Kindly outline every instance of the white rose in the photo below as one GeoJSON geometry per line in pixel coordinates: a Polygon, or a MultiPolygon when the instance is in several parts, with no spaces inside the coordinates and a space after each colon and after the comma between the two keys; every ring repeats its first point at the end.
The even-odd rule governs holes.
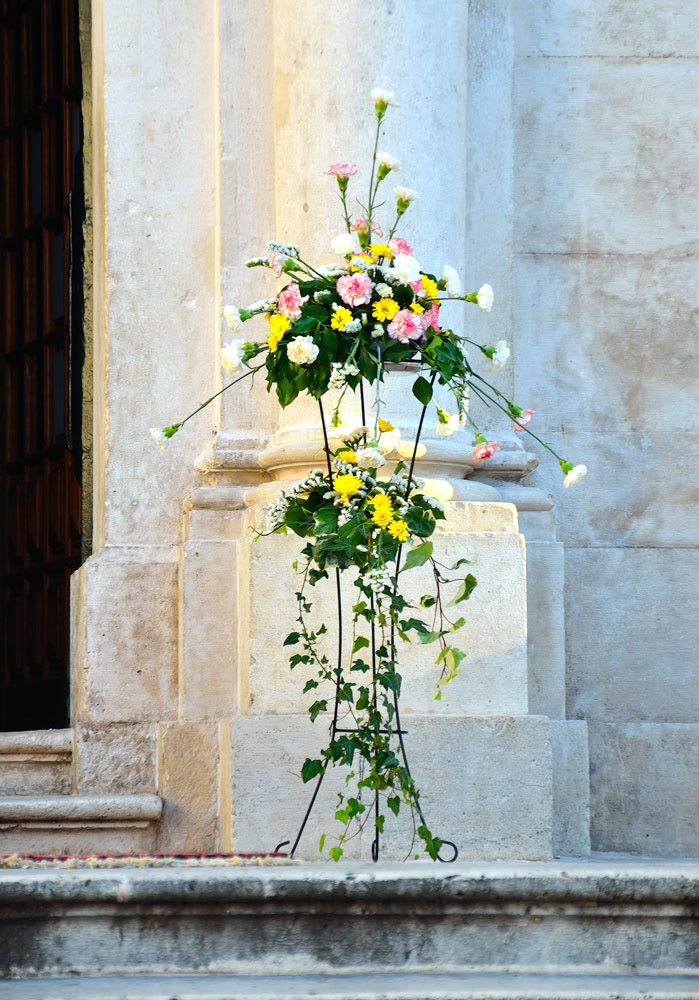
{"type": "Polygon", "coordinates": [[[296,337],[287,345],[287,355],[290,361],[299,365],[312,363],[318,357],[319,349],[310,335],[304,337],[296,337]]]}
{"type": "Polygon", "coordinates": [[[503,367],[510,357],[510,350],[506,341],[500,340],[496,345],[494,354],[489,363],[490,370],[498,370],[503,367]]]}
{"type": "Polygon", "coordinates": [[[420,280],[421,273],[419,264],[413,256],[402,254],[397,254],[393,262],[392,273],[394,278],[400,284],[409,284],[420,280]]]}
{"type": "Polygon", "coordinates": [[[243,345],[239,340],[233,342],[224,344],[220,351],[220,364],[229,375],[248,370],[248,366],[243,362],[243,345]]]}
{"type": "Polygon", "coordinates": [[[451,297],[459,297],[462,293],[462,285],[457,271],[451,265],[445,265],[441,276],[443,281],[445,282],[447,294],[451,297]]]}
{"type": "Polygon", "coordinates": [[[236,332],[241,328],[242,324],[239,310],[235,307],[231,306],[225,306],[223,312],[225,320],[229,328],[232,332],[236,332]]]}
{"type": "Polygon", "coordinates": [[[401,186],[396,186],[394,189],[394,194],[399,201],[410,203],[418,199],[418,193],[412,189],[401,186]]]}
{"type": "Polygon", "coordinates": [[[375,290],[378,296],[382,298],[389,298],[393,297],[393,290],[391,286],[385,283],[379,283],[375,285],[375,290]]]}
{"type": "Polygon", "coordinates": [[[385,460],[381,453],[377,447],[367,447],[356,452],[356,457],[357,465],[362,469],[375,469],[385,465],[385,460]]]}
{"type": "Polygon", "coordinates": [[[331,248],[334,253],[343,256],[355,252],[355,248],[354,239],[352,235],[348,233],[344,233],[335,237],[331,243],[331,248]]]}
{"type": "Polygon", "coordinates": [[[492,287],[488,284],[484,284],[479,290],[477,294],[477,303],[481,308],[487,312],[489,312],[492,308],[494,300],[494,295],[492,287]]]}
{"type": "Polygon", "coordinates": [[[587,474],[587,467],[583,464],[582,464],[576,466],[564,476],[564,487],[569,487],[576,484],[578,482],[587,474]]]}
{"type": "Polygon", "coordinates": [[[384,151],[379,151],[377,154],[377,159],[379,164],[390,170],[400,171],[400,162],[384,151]]]}
{"type": "Polygon", "coordinates": [[[168,438],[163,432],[161,428],[155,427],[151,427],[150,432],[151,436],[160,449],[163,450],[167,447],[168,442],[168,438]]]}

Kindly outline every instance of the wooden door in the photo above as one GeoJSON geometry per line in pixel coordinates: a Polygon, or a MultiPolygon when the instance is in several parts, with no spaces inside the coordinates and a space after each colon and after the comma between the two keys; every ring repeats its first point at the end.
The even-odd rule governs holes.
{"type": "Polygon", "coordinates": [[[0,0],[1,51],[0,138],[0,511],[0,731],[60,727],[67,725],[68,670],[69,576],[81,562],[81,490],[80,481],[83,332],[82,327],[82,226],[84,214],[82,171],[81,75],[77,0],[0,0]]]}

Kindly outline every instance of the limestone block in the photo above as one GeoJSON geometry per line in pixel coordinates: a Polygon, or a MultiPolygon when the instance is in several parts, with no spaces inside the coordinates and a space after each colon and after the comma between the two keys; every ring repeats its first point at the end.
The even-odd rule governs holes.
{"type": "Polygon", "coordinates": [[[158,725],[158,771],[159,793],[163,799],[163,817],[158,834],[158,844],[162,850],[174,852],[216,851],[219,840],[218,828],[219,798],[219,768],[220,764],[218,723],[211,721],[179,721],[158,725]]]}
{"type": "Polygon", "coordinates": [[[563,537],[568,545],[683,546],[699,544],[694,490],[685,470],[697,450],[693,365],[687,361],[695,351],[697,296],[694,290],[696,261],[692,256],[636,254],[632,256],[518,254],[516,260],[516,309],[519,320],[516,395],[523,403],[541,404],[535,419],[539,433],[563,454],[588,465],[589,475],[579,487],[564,491],[556,463],[544,460],[529,479],[554,493],[563,537]],[[667,449],[668,435],[681,434],[683,459],[679,462],[677,449],[667,449]],[[621,343],[633,344],[633,350],[619,350],[621,343]]]}
{"type": "Polygon", "coordinates": [[[0,795],[34,795],[69,794],[73,789],[72,757],[73,753],[73,730],[32,731],[0,733],[0,795]]]}
{"type": "Polygon", "coordinates": [[[77,722],[75,734],[75,764],[77,779],[77,790],[80,794],[99,793],[105,795],[156,791],[156,723],[146,724],[114,723],[87,723],[77,722]]]}
{"type": "MultiPolygon", "coordinates": [[[[431,701],[439,671],[434,667],[435,645],[399,644],[401,672],[404,679],[401,703],[404,711],[440,714],[524,714],[528,711],[524,544],[516,529],[516,513],[512,505],[450,503],[447,523],[434,537],[436,555],[449,565],[462,557],[469,558],[479,583],[470,600],[458,611],[468,620],[456,641],[469,654],[460,677],[451,685],[442,702],[431,701]]],[[[239,615],[250,615],[245,649],[241,649],[240,670],[248,679],[241,679],[241,713],[297,713],[305,711],[309,698],[300,694],[311,669],[300,666],[291,671],[281,645],[287,633],[296,629],[297,605],[294,595],[300,581],[291,568],[305,542],[295,536],[269,536],[252,543],[250,530],[241,539],[241,549],[247,546],[247,555],[241,555],[240,598],[250,606],[239,615]]],[[[317,627],[327,622],[327,655],[335,658],[337,609],[333,573],[328,581],[322,581],[313,592],[313,609],[308,621],[317,627]]],[[[412,570],[405,575],[404,594],[416,604],[421,594],[430,593],[434,583],[429,565],[412,570]]],[[[346,616],[357,596],[348,572],[343,575],[343,653],[348,656],[351,642],[346,616]]],[[[260,516],[260,511],[250,511],[250,525],[260,516]]]]}
{"type": "MultiPolygon", "coordinates": [[[[406,745],[411,771],[422,791],[421,804],[432,832],[457,843],[461,859],[548,859],[551,854],[551,755],[549,722],[542,717],[493,717],[485,719],[409,715],[404,720],[406,745]]],[[[315,756],[328,733],[320,723],[311,724],[307,716],[240,716],[232,727],[234,841],[237,851],[270,850],[283,840],[295,838],[316,783],[301,784],[300,769],[306,756],[315,756]]],[[[320,834],[327,833],[329,846],[342,827],[333,819],[338,792],[344,788],[342,775],[331,770],[324,782],[300,844],[298,856],[305,859],[316,857],[320,834]]],[[[397,820],[388,814],[381,856],[387,860],[403,860],[410,846],[411,835],[405,814],[397,820]]],[[[347,857],[368,856],[373,833],[366,831],[360,841],[348,843],[347,857]]]]}
{"type": "Polygon", "coordinates": [[[699,857],[699,724],[613,723],[589,722],[591,789],[591,837],[593,850],[641,854],[656,857],[699,857]]]}
{"type": "Polygon", "coordinates": [[[566,625],[568,660],[568,716],[607,721],[695,722],[699,714],[699,687],[696,660],[699,614],[693,595],[698,568],[696,550],[636,549],[573,549],[567,551],[566,578],[566,625]]]}
{"type": "Polygon", "coordinates": [[[692,0],[671,3],[666,0],[638,0],[632,5],[622,3],[610,4],[604,0],[568,0],[564,3],[549,0],[533,5],[523,0],[514,5],[516,33],[519,51],[523,54],[544,54],[558,57],[571,55],[580,56],[602,55],[612,57],[665,57],[699,55],[699,12],[692,0]]]}
{"type": "Polygon", "coordinates": [[[554,541],[527,540],[526,550],[527,568],[527,625],[529,681],[529,711],[534,714],[542,714],[559,719],[565,718],[565,658],[563,545],[554,541]]]}
{"type": "Polygon", "coordinates": [[[551,719],[551,730],[553,771],[553,832],[552,836],[553,852],[555,856],[581,857],[590,855],[590,792],[588,740],[587,723],[583,721],[551,719]]]}
{"type": "Polygon", "coordinates": [[[236,543],[232,540],[191,540],[182,546],[183,599],[182,606],[182,664],[180,678],[180,702],[183,715],[188,719],[226,715],[235,712],[237,674],[236,667],[237,630],[236,579],[236,543]]]}
{"type": "Polygon", "coordinates": [[[537,57],[518,61],[514,95],[518,193],[515,215],[515,239],[517,247],[536,252],[685,253],[697,247],[699,223],[692,209],[699,194],[699,180],[693,167],[693,152],[699,138],[699,127],[691,102],[677,100],[677,94],[691,92],[694,70],[692,59],[664,60],[554,59],[537,57]]]}
{"type": "Polygon", "coordinates": [[[76,603],[85,602],[74,626],[79,638],[77,654],[71,657],[71,718],[88,722],[141,722],[175,717],[177,709],[177,568],[172,555],[156,546],[126,547],[106,547],[88,560],[73,578],[77,585],[76,603]]]}

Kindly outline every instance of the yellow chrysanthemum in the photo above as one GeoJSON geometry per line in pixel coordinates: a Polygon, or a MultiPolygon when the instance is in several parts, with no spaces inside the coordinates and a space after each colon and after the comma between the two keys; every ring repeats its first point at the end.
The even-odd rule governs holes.
{"type": "Polygon", "coordinates": [[[352,314],[350,310],[340,306],[333,314],[331,321],[331,327],[336,330],[341,331],[348,323],[352,321],[352,314]]]}
{"type": "Polygon", "coordinates": [[[291,325],[289,318],[281,314],[275,314],[270,316],[269,321],[269,326],[268,347],[271,352],[275,352],[281,340],[286,332],[290,329],[291,325]]]}
{"type": "Polygon", "coordinates": [[[413,302],[410,307],[411,311],[417,314],[422,314],[425,310],[423,306],[417,302],[413,302]]]}
{"type": "Polygon", "coordinates": [[[391,498],[387,495],[383,493],[376,493],[367,500],[367,504],[376,508],[392,508],[391,498]]]}
{"type": "Polygon", "coordinates": [[[436,299],[439,295],[439,289],[437,283],[426,275],[422,275],[421,282],[428,299],[436,299]]]}
{"type": "Polygon", "coordinates": [[[395,430],[394,426],[388,421],[382,418],[378,418],[378,427],[380,431],[385,432],[389,432],[395,430]]]}
{"type": "Polygon", "coordinates": [[[395,315],[399,310],[399,305],[394,299],[388,298],[383,298],[373,304],[372,313],[373,317],[381,322],[392,320],[395,315]]]}
{"type": "Polygon", "coordinates": [[[348,503],[350,497],[355,495],[363,485],[363,481],[352,474],[343,474],[335,477],[333,484],[334,491],[339,494],[344,503],[348,503]]]}
{"type": "Polygon", "coordinates": [[[384,257],[389,259],[393,257],[393,252],[387,244],[383,243],[377,243],[375,244],[371,244],[370,249],[372,253],[375,257],[384,257]]]}
{"type": "Polygon", "coordinates": [[[356,451],[352,449],[344,449],[336,452],[336,457],[340,460],[344,462],[351,463],[356,463],[356,451]]]}
{"type": "Polygon", "coordinates": [[[392,537],[396,539],[400,542],[404,542],[411,536],[405,520],[397,519],[388,524],[388,530],[392,537]]]}
{"type": "Polygon", "coordinates": [[[382,508],[376,508],[373,513],[371,519],[375,524],[382,528],[387,528],[390,523],[392,523],[394,514],[392,507],[386,509],[382,508]]]}

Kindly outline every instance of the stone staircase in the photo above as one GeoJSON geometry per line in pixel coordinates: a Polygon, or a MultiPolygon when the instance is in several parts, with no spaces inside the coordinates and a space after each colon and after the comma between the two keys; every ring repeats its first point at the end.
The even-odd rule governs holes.
{"type": "Polygon", "coordinates": [[[112,794],[77,794],[74,765],[74,733],[72,729],[0,733],[0,853],[33,853],[118,852],[124,850],[126,841],[129,850],[147,850],[153,847],[157,824],[162,812],[162,800],[155,794],[116,795],[112,794]]]}
{"type": "Polygon", "coordinates": [[[169,1000],[191,998],[255,1000],[487,1000],[686,1000],[699,998],[699,863],[631,860],[607,857],[586,861],[433,865],[429,863],[253,866],[221,869],[193,868],[122,870],[9,870],[0,874],[0,991],[0,998],[19,1000],[169,1000]]]}

